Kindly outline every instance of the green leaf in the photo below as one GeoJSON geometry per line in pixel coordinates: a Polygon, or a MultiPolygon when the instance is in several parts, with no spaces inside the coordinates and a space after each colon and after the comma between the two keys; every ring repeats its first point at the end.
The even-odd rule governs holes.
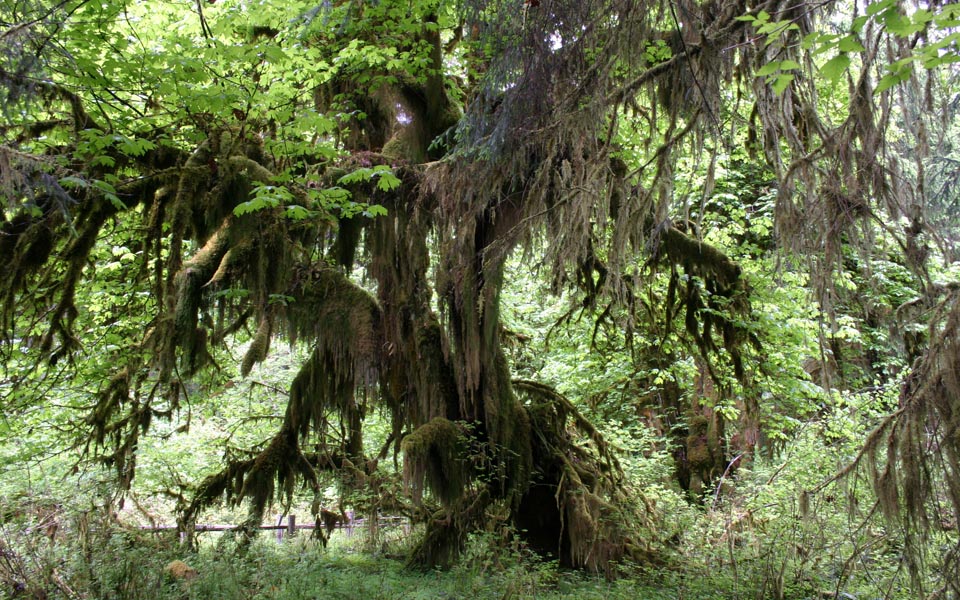
{"type": "Polygon", "coordinates": [[[295,301],[295,298],[292,296],[281,294],[270,294],[268,297],[268,304],[272,305],[275,304],[280,304],[286,306],[295,301]]]}
{"type": "Polygon", "coordinates": [[[261,199],[256,198],[239,204],[233,209],[234,216],[240,216],[257,211],[261,210],[268,205],[261,199]]]}
{"type": "Polygon", "coordinates": [[[869,20],[869,16],[861,15],[853,20],[851,27],[851,32],[858,34],[862,32],[863,28],[869,20]]]}
{"type": "Polygon", "coordinates": [[[895,9],[891,9],[884,13],[882,17],[882,21],[889,32],[901,37],[904,37],[912,33],[912,24],[909,18],[902,15],[895,9]]]}
{"type": "Polygon", "coordinates": [[[861,43],[852,34],[840,39],[838,47],[841,52],[861,52],[865,50],[861,43]]]}
{"type": "Polygon", "coordinates": [[[940,66],[948,62],[945,57],[935,56],[926,56],[921,59],[921,64],[925,69],[930,70],[940,66]]]}
{"type": "Polygon", "coordinates": [[[917,25],[925,25],[933,20],[934,16],[932,12],[926,9],[921,9],[914,12],[911,16],[913,23],[917,25]]]}
{"type": "Polygon", "coordinates": [[[108,200],[113,206],[119,210],[125,210],[127,207],[118,196],[115,187],[106,181],[98,180],[92,180],[91,183],[92,187],[102,192],[104,198],[108,200]]]}
{"type": "Polygon", "coordinates": [[[127,207],[117,195],[111,193],[107,193],[103,195],[113,206],[119,210],[125,210],[127,207]]]}
{"type": "Polygon", "coordinates": [[[124,154],[128,156],[138,157],[143,155],[147,151],[155,148],[156,146],[151,140],[122,137],[120,141],[118,149],[124,154]]]}
{"type": "Polygon", "coordinates": [[[866,12],[867,16],[872,16],[877,14],[884,10],[895,6],[895,0],[882,0],[882,1],[869,4],[867,7],[866,12]]]}
{"type": "Polygon", "coordinates": [[[377,204],[372,204],[367,207],[365,212],[365,216],[371,217],[382,216],[386,216],[388,213],[387,209],[381,205],[377,204]]]}
{"type": "Polygon", "coordinates": [[[937,27],[946,29],[947,28],[952,28],[960,26],[960,13],[956,16],[947,13],[946,7],[943,13],[934,16],[934,22],[937,27]]]}
{"type": "Polygon", "coordinates": [[[372,175],[372,169],[366,168],[360,168],[342,176],[338,179],[337,183],[345,185],[362,182],[372,175]]]}
{"type": "Polygon", "coordinates": [[[388,166],[384,165],[379,165],[372,168],[360,168],[341,177],[337,182],[346,185],[371,180],[377,177],[377,188],[383,191],[389,191],[397,188],[401,183],[400,179],[396,177],[388,166]]]}
{"type": "Polygon", "coordinates": [[[845,54],[840,54],[823,65],[820,69],[821,74],[832,83],[836,83],[843,75],[850,66],[851,60],[849,56],[845,54]]]}
{"type": "Polygon", "coordinates": [[[378,176],[377,187],[382,191],[390,191],[400,186],[401,180],[390,171],[381,171],[378,176]]]}
{"type": "Polygon", "coordinates": [[[762,77],[774,74],[781,69],[781,63],[782,62],[778,61],[768,63],[762,67],[757,71],[755,75],[759,77],[762,77]]]}
{"type": "Polygon", "coordinates": [[[114,186],[107,182],[102,180],[92,180],[91,183],[93,187],[103,192],[110,194],[116,194],[116,190],[114,186]]]}
{"type": "Polygon", "coordinates": [[[90,162],[91,166],[98,166],[115,167],[115,159],[109,156],[105,155],[101,155],[93,158],[90,162]]]}
{"type": "Polygon", "coordinates": [[[805,50],[811,50],[819,45],[824,41],[824,37],[829,34],[819,32],[813,32],[804,36],[801,42],[801,47],[805,50]]]}
{"type": "Polygon", "coordinates": [[[936,68],[943,65],[956,63],[960,62],[960,55],[956,54],[947,54],[933,59],[925,60],[922,64],[928,69],[936,68]]]}
{"type": "Polygon", "coordinates": [[[285,208],[284,213],[284,217],[294,220],[304,220],[310,217],[312,213],[304,207],[299,205],[290,205],[285,208]]]}
{"type": "Polygon", "coordinates": [[[794,80],[794,75],[790,73],[782,73],[778,75],[772,85],[773,90],[778,94],[781,94],[790,84],[794,80]]]}
{"type": "Polygon", "coordinates": [[[85,180],[79,177],[75,176],[67,176],[58,180],[58,182],[61,186],[65,188],[84,189],[88,187],[89,183],[85,180]]]}
{"type": "Polygon", "coordinates": [[[904,81],[909,76],[905,77],[899,73],[891,73],[882,77],[876,88],[875,93],[878,94],[904,81]]]}
{"type": "Polygon", "coordinates": [[[274,63],[286,62],[289,58],[279,46],[275,45],[269,45],[262,49],[266,59],[274,63]]]}

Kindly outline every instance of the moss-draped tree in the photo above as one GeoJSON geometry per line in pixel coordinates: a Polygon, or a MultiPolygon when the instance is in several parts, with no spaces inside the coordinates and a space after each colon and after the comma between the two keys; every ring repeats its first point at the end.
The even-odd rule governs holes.
{"type": "Polygon", "coordinates": [[[391,451],[402,454],[404,482],[415,504],[432,497],[417,562],[449,565],[489,509],[504,511],[532,545],[574,566],[602,569],[622,558],[646,559],[646,545],[629,534],[620,472],[614,454],[594,427],[564,397],[538,382],[514,381],[503,348],[500,297],[507,257],[521,250],[549,273],[556,291],[575,290],[583,309],[630,332],[656,308],[644,305],[637,287],[659,268],[672,271],[668,314],[682,315],[687,336],[711,376],[722,361],[744,382],[750,379],[749,291],[737,264],[700,240],[695,218],[677,219],[674,176],[682,153],[704,155],[703,198],[711,194],[717,161],[741,130],[751,153],[769,164],[778,178],[778,231],[796,249],[815,248],[821,274],[839,260],[839,241],[879,212],[909,218],[901,234],[917,277],[924,278],[922,203],[901,185],[897,170],[875,154],[891,121],[889,96],[873,94],[881,43],[904,55],[912,52],[875,10],[846,43],[824,38],[815,48],[857,54],[858,63],[834,64],[830,76],[848,83],[838,123],[818,110],[816,66],[804,53],[823,5],[800,2],[495,1],[358,1],[287,3],[253,16],[239,3],[199,3],[192,13],[170,5],[153,17],[120,3],[16,4],[1,35],[7,47],[0,63],[6,118],[0,155],[3,196],[0,325],[8,351],[28,338],[49,363],[73,359],[83,348],[76,291],[98,276],[93,260],[102,241],[118,234],[139,251],[125,273],[136,288],[150,295],[118,310],[148,310],[149,326],[114,357],[116,364],[88,414],[89,444],[130,483],[141,433],[179,408],[192,375],[217,365],[211,349],[245,330],[251,338],[240,365],[246,375],[280,337],[311,349],[291,386],[282,425],[269,443],[202,482],[181,516],[185,524],[222,496],[250,502],[252,522],[258,523],[269,500],[301,483],[316,487],[321,469],[361,483],[391,451]],[[374,405],[389,413],[394,430],[379,456],[364,454],[362,423],[374,405]],[[366,290],[352,275],[364,270],[366,290]],[[746,111],[733,98],[750,98],[746,111]]]}

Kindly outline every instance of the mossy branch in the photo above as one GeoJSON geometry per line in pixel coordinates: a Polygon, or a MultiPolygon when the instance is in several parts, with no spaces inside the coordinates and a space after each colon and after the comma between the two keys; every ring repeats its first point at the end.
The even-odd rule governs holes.
{"type": "Polygon", "coordinates": [[[715,247],[692,237],[682,232],[672,225],[666,225],[660,233],[660,251],[667,256],[669,260],[677,264],[686,265],[694,265],[701,271],[716,276],[725,288],[731,288],[740,280],[741,268],[725,254],[715,247]]]}
{"type": "Polygon", "coordinates": [[[457,425],[445,418],[437,417],[416,429],[403,439],[401,446],[404,457],[404,485],[416,505],[421,504],[423,492],[427,489],[448,509],[462,498],[471,475],[465,457],[467,445],[463,433],[457,425]]]}

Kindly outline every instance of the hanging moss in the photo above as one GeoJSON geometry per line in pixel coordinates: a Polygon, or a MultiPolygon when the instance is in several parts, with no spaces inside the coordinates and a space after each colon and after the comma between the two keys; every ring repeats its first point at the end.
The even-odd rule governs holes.
{"type": "Polygon", "coordinates": [[[54,245],[54,240],[50,222],[45,219],[36,222],[27,228],[26,232],[16,238],[16,245],[13,258],[14,264],[19,263],[23,269],[29,272],[39,268],[47,262],[54,245]]]}
{"type": "Polygon", "coordinates": [[[358,215],[351,218],[342,218],[338,220],[338,225],[337,236],[333,248],[333,254],[337,264],[343,267],[348,271],[352,270],[356,252],[361,236],[365,219],[358,215]]]}
{"type": "Polygon", "coordinates": [[[389,215],[372,220],[367,234],[366,246],[371,257],[370,272],[377,281],[378,301],[382,308],[383,347],[389,350],[382,355],[383,377],[382,388],[394,406],[394,424],[398,431],[405,425],[419,426],[436,417],[446,417],[453,420],[462,418],[460,395],[450,356],[446,332],[431,307],[432,292],[428,283],[430,260],[427,243],[433,216],[423,208],[416,196],[401,195],[394,205],[388,205],[389,215]]]}
{"type": "MultiPolygon", "coordinates": [[[[879,507],[885,519],[903,533],[905,562],[914,585],[920,586],[923,548],[927,546],[933,528],[940,526],[944,501],[954,517],[960,514],[960,420],[960,299],[958,289],[952,289],[937,304],[928,325],[929,347],[915,364],[900,390],[899,408],[883,420],[867,437],[859,454],[839,473],[810,492],[817,493],[859,469],[866,471],[872,481],[879,507]]],[[[960,590],[960,547],[955,541],[943,556],[948,585],[960,590]]]]}
{"type": "Polygon", "coordinates": [[[519,503],[521,497],[530,484],[531,475],[534,469],[534,462],[532,444],[531,421],[527,411],[516,399],[511,406],[512,431],[509,451],[503,457],[507,459],[506,484],[506,489],[510,490],[511,502],[514,506],[519,503]]]}
{"type": "Polygon", "coordinates": [[[202,243],[206,241],[207,237],[217,230],[220,223],[233,215],[233,210],[237,205],[250,199],[253,181],[258,181],[266,183],[272,181],[274,177],[272,173],[261,165],[245,156],[229,154],[234,150],[228,140],[221,140],[219,156],[209,158],[208,166],[210,179],[213,184],[207,192],[198,197],[192,208],[191,222],[194,238],[202,243]]]}
{"type": "Polygon", "coordinates": [[[291,441],[289,433],[282,431],[275,436],[263,451],[259,453],[244,478],[243,485],[240,492],[241,497],[248,498],[259,513],[273,498],[276,484],[280,484],[281,489],[287,488],[286,483],[292,484],[289,467],[297,462],[299,452],[295,444],[291,441]]]}
{"type": "Polygon", "coordinates": [[[290,396],[284,421],[304,439],[312,430],[322,431],[325,425],[328,411],[338,411],[345,419],[354,406],[353,398],[355,387],[352,377],[347,377],[336,369],[323,349],[316,348],[309,359],[304,363],[291,385],[290,396]]]}
{"type": "Polygon", "coordinates": [[[294,492],[296,481],[304,481],[316,491],[318,485],[316,471],[300,450],[294,433],[284,426],[254,458],[230,463],[227,468],[203,481],[189,506],[183,512],[181,520],[186,521],[194,519],[199,510],[214,503],[223,495],[235,501],[247,498],[250,502],[250,510],[246,523],[252,533],[260,525],[265,510],[275,497],[284,496],[288,502],[294,492]]]}
{"type": "Polygon", "coordinates": [[[342,376],[348,376],[358,381],[372,381],[377,362],[379,345],[380,309],[375,299],[366,291],[335,269],[323,267],[300,269],[295,275],[295,283],[290,292],[295,298],[286,311],[289,330],[294,338],[304,337],[316,340],[332,362],[331,367],[342,376]]]}
{"type": "MultiPolygon", "coordinates": [[[[73,331],[74,323],[79,313],[75,303],[75,293],[89,264],[89,257],[98,239],[102,226],[117,210],[108,203],[97,203],[70,227],[60,229],[59,234],[67,239],[60,253],[56,272],[46,272],[42,269],[29,273],[30,277],[49,277],[52,285],[44,286],[41,294],[27,295],[28,301],[43,306],[43,314],[48,324],[47,331],[40,337],[39,350],[51,364],[55,364],[62,358],[71,358],[80,347],[80,342],[73,331]]],[[[21,290],[14,288],[5,288],[2,295],[4,320],[4,326],[8,327],[14,314],[14,300],[21,290]]],[[[18,270],[25,275],[21,265],[3,265],[15,278],[18,270]]]]}
{"type": "Polygon", "coordinates": [[[333,410],[339,415],[344,452],[354,460],[362,460],[362,424],[364,409],[355,399],[357,389],[374,385],[379,371],[380,309],[373,297],[337,270],[326,267],[299,270],[295,276],[296,282],[291,293],[296,297],[286,311],[288,327],[294,337],[306,336],[316,341],[314,352],[293,381],[286,417],[289,427],[304,438],[312,431],[322,432],[326,424],[327,412],[333,410]]]}
{"type": "Polygon", "coordinates": [[[269,351],[272,330],[271,321],[268,317],[264,317],[259,324],[257,331],[248,349],[244,355],[241,366],[241,376],[246,377],[250,372],[254,365],[262,361],[266,358],[269,351]]]}
{"type": "Polygon", "coordinates": [[[213,505],[222,499],[230,502],[239,497],[242,490],[244,474],[249,471],[257,458],[253,457],[245,460],[229,460],[223,469],[203,479],[198,486],[190,503],[183,512],[187,520],[193,519],[202,509],[213,505]]]}
{"type": "Polygon", "coordinates": [[[203,365],[206,354],[205,334],[197,328],[198,316],[201,305],[202,288],[215,273],[228,249],[228,236],[226,232],[229,226],[229,220],[221,224],[220,229],[210,237],[206,244],[188,261],[184,264],[182,269],[175,278],[176,294],[176,302],[172,323],[177,346],[185,351],[185,366],[188,373],[194,372],[203,365]]]}
{"type": "Polygon", "coordinates": [[[87,416],[86,420],[93,430],[95,444],[103,446],[107,432],[111,430],[112,421],[118,412],[130,398],[130,372],[128,368],[123,368],[115,373],[108,381],[106,386],[99,393],[93,411],[87,416]]]}
{"type": "MultiPolygon", "coordinates": [[[[182,255],[183,240],[192,238],[191,223],[194,219],[194,208],[200,204],[204,193],[210,183],[211,172],[208,163],[211,158],[207,145],[201,145],[191,156],[180,172],[180,179],[177,184],[170,211],[170,251],[167,263],[167,275],[170,279],[178,273],[183,260],[182,255]]],[[[202,232],[201,238],[205,239],[209,236],[209,232],[202,232]]]]}
{"type": "Polygon", "coordinates": [[[317,469],[338,470],[348,467],[349,461],[343,455],[333,451],[313,452],[306,455],[293,444],[289,444],[289,430],[284,424],[280,431],[263,450],[248,458],[229,460],[223,469],[205,478],[199,485],[191,501],[182,511],[182,521],[192,519],[202,510],[224,500],[229,503],[238,504],[245,499],[244,494],[252,494],[261,484],[270,487],[266,494],[262,493],[251,495],[264,498],[276,497],[276,482],[283,478],[280,487],[281,493],[291,488],[287,483],[299,479],[315,489],[317,469]],[[274,479],[263,479],[270,470],[270,465],[278,465],[285,461],[290,468],[282,475],[276,470],[274,479]],[[250,479],[251,474],[255,475],[255,480],[250,479]]]}
{"type": "Polygon", "coordinates": [[[444,337],[442,328],[434,315],[428,314],[426,323],[416,329],[416,349],[415,360],[410,363],[417,382],[415,387],[418,404],[417,409],[411,416],[414,423],[424,423],[437,416],[444,416],[450,419],[456,419],[459,411],[459,399],[455,377],[444,353],[443,346],[444,337]]]}
{"type": "Polygon", "coordinates": [[[743,324],[745,317],[750,317],[749,288],[741,273],[740,267],[719,250],[682,232],[669,224],[661,234],[657,254],[666,258],[672,272],[667,295],[667,324],[682,310],[684,326],[708,372],[718,386],[724,386],[715,366],[715,360],[728,360],[733,369],[735,377],[742,383],[747,383],[748,374],[745,365],[745,351],[751,348],[759,353],[763,349],[756,334],[743,324]],[[684,284],[679,279],[678,267],[682,267],[687,276],[684,284]],[[722,340],[722,347],[717,341],[718,334],[722,340]]]}
{"type": "Polygon", "coordinates": [[[423,492],[428,489],[447,509],[463,497],[470,475],[465,457],[466,444],[462,432],[454,423],[442,417],[438,417],[419,427],[403,439],[401,447],[404,457],[404,484],[416,504],[420,504],[423,492]]]}
{"type": "Polygon", "coordinates": [[[13,328],[15,299],[21,291],[25,290],[27,281],[46,261],[53,249],[53,238],[46,220],[37,219],[25,214],[19,214],[10,221],[3,221],[0,231],[0,258],[4,267],[0,272],[0,295],[2,311],[0,323],[4,334],[13,328]]]}

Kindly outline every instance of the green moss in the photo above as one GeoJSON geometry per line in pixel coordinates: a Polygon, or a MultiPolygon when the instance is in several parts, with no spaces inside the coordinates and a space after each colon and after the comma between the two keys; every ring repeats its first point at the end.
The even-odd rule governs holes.
{"type": "Polygon", "coordinates": [[[343,274],[335,269],[323,267],[301,269],[295,274],[296,282],[290,292],[295,298],[286,312],[291,333],[296,337],[320,340],[320,344],[335,356],[337,360],[352,358],[357,361],[368,362],[375,358],[378,348],[380,309],[374,297],[343,274]]]}
{"type": "Polygon", "coordinates": [[[384,146],[381,153],[390,160],[408,160],[415,163],[422,162],[425,157],[425,153],[417,152],[414,145],[410,140],[410,134],[403,130],[391,138],[384,146]]]}
{"type": "Polygon", "coordinates": [[[203,360],[207,355],[205,344],[205,335],[197,327],[199,309],[200,310],[203,286],[214,276],[228,249],[228,236],[225,231],[229,228],[229,221],[225,221],[217,231],[208,239],[206,244],[187,262],[175,277],[176,295],[176,302],[172,324],[177,347],[184,351],[186,371],[192,373],[202,366],[203,360]]]}
{"type": "Polygon", "coordinates": [[[420,503],[424,489],[428,488],[444,506],[450,507],[463,496],[465,487],[469,480],[469,474],[464,457],[466,446],[464,437],[458,427],[446,418],[438,417],[421,426],[405,437],[401,445],[404,458],[404,483],[416,503],[420,503]]]}
{"type": "Polygon", "coordinates": [[[688,428],[689,432],[686,441],[686,458],[691,468],[697,471],[705,472],[711,469],[715,461],[713,449],[709,439],[710,423],[708,418],[703,415],[696,415],[688,418],[688,428]]]}
{"type": "Polygon", "coordinates": [[[269,351],[272,330],[270,318],[265,317],[261,320],[256,333],[247,351],[244,356],[241,367],[241,374],[244,378],[248,375],[254,365],[264,360],[269,351]]]}
{"type": "Polygon", "coordinates": [[[380,309],[373,297],[337,270],[321,267],[298,270],[295,276],[297,283],[291,291],[295,298],[286,311],[289,332],[293,338],[304,337],[316,341],[314,351],[292,383],[285,422],[302,437],[325,424],[325,412],[334,408],[339,414],[342,428],[346,433],[345,450],[357,459],[361,451],[360,436],[362,412],[354,399],[357,388],[374,385],[379,374],[380,348],[380,309]]]}
{"type": "Polygon", "coordinates": [[[349,270],[353,268],[357,247],[359,243],[365,219],[358,215],[351,218],[343,218],[339,219],[338,224],[337,236],[332,251],[337,264],[349,270]]]}

